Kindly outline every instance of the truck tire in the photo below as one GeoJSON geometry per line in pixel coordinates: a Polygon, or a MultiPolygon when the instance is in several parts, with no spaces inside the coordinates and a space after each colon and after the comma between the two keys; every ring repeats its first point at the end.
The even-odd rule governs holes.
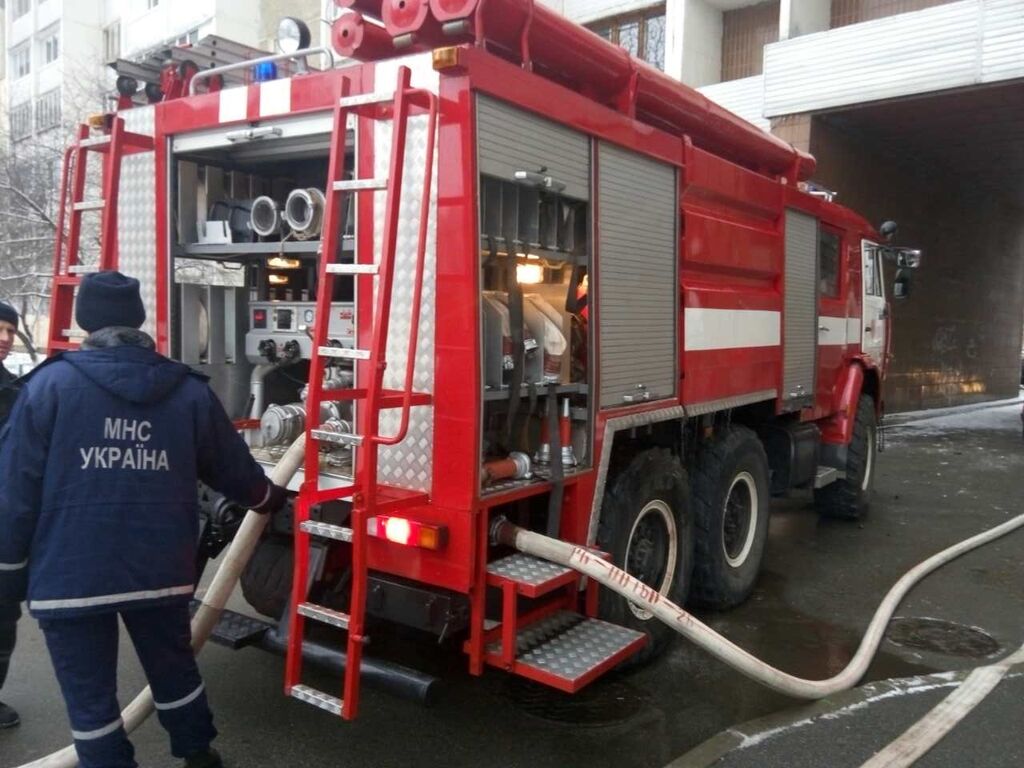
{"type": "Polygon", "coordinates": [[[845,472],[845,476],[814,492],[815,507],[822,516],[841,519],[854,520],[860,519],[867,510],[874,477],[874,468],[876,456],[876,438],[877,432],[875,404],[871,396],[862,394],[859,398],[851,442],[848,448],[845,472]]]}
{"type": "Polygon", "coordinates": [[[695,521],[695,564],[693,594],[695,602],[710,608],[722,610],[737,606],[749,597],[760,573],[766,547],[770,501],[769,463],[764,448],[756,434],[748,428],[733,426],[717,437],[697,455],[693,477],[692,496],[695,521]]]}
{"type": "MultiPolygon", "coordinates": [[[[615,564],[680,606],[685,602],[690,584],[693,559],[693,540],[686,473],[678,458],[667,449],[651,448],[636,455],[615,478],[604,497],[597,541],[598,548],[610,553],[615,564]]],[[[608,589],[601,589],[599,597],[599,616],[605,620],[646,633],[649,641],[640,652],[623,663],[622,667],[634,667],[651,661],[665,650],[676,633],[647,611],[608,589]]]]}
{"type": "Polygon", "coordinates": [[[240,580],[244,599],[260,614],[275,619],[280,619],[290,601],[293,567],[293,549],[291,539],[282,536],[270,535],[260,541],[251,559],[243,571],[240,580]]]}

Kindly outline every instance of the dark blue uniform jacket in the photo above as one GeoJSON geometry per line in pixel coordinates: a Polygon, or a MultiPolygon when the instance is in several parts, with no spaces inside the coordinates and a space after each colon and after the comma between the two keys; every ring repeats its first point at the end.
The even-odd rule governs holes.
{"type": "Polygon", "coordinates": [[[56,617],[114,610],[188,598],[193,592],[198,531],[197,479],[248,507],[258,505],[269,495],[269,483],[203,377],[153,351],[136,345],[68,353],[43,365],[28,377],[0,440],[0,602],[19,601],[27,594],[29,612],[38,617],[56,617]]]}

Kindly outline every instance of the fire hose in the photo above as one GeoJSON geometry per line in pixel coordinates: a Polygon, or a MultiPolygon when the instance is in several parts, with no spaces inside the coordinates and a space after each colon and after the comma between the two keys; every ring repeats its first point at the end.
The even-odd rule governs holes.
{"type": "Polygon", "coordinates": [[[823,680],[809,680],[796,677],[771,666],[736,645],[650,587],[586,548],[554,539],[516,526],[501,517],[492,528],[492,540],[531,555],[569,567],[591,578],[646,610],[725,664],[755,681],[787,696],[805,699],[819,699],[853,687],[863,677],[883,638],[884,631],[898,605],[910,590],[927,575],[965,553],[1002,537],[1024,526],[1024,515],[1020,515],[958,543],[926,559],[902,576],[886,595],[876,611],[854,656],[846,667],[833,677],[823,680]]]}
{"type": "MultiPolygon", "coordinates": [[[[243,570],[250,559],[268,522],[268,516],[249,511],[230,546],[210,585],[201,598],[200,605],[192,621],[192,646],[196,653],[200,651],[218,622],[243,570]]],[[[306,436],[302,435],[292,444],[279,461],[270,477],[276,485],[286,486],[303,462],[306,436]]],[[[154,710],[154,700],[148,686],[121,712],[125,730],[130,733],[143,723],[154,710]]],[[[79,764],[74,746],[69,746],[47,756],[23,765],[18,768],[74,768],[79,764]]]]}

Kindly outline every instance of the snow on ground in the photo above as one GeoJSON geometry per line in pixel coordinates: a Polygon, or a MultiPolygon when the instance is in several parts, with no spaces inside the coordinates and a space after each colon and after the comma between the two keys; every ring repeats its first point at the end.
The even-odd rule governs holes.
{"type": "Polygon", "coordinates": [[[1019,399],[992,407],[980,408],[943,409],[938,415],[929,416],[927,411],[920,412],[920,417],[886,426],[887,439],[903,437],[937,437],[955,430],[981,430],[1022,432],[1021,413],[1022,404],[1019,399]]]}

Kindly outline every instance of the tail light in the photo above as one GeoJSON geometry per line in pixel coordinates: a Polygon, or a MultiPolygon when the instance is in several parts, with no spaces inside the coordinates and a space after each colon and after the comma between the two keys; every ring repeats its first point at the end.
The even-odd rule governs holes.
{"type": "Polygon", "coordinates": [[[405,546],[410,546],[433,550],[439,550],[445,547],[447,543],[448,532],[446,526],[429,524],[394,516],[374,516],[367,519],[367,531],[369,535],[405,546]]]}

